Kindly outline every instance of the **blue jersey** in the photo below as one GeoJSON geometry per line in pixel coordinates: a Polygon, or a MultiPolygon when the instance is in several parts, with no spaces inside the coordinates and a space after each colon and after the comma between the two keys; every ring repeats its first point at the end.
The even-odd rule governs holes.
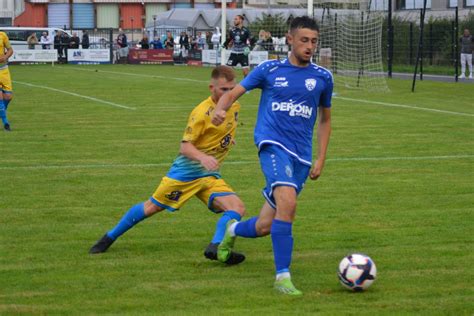
{"type": "Polygon", "coordinates": [[[312,63],[308,66],[303,68],[292,65],[287,59],[282,61],[272,60],[263,62],[250,73],[240,84],[247,90],[258,88],[262,89],[257,121],[254,134],[254,140],[259,149],[265,144],[276,144],[295,157],[303,164],[311,165],[312,157],[312,142],[313,132],[319,106],[330,108],[333,88],[333,76],[328,70],[312,63]]]}

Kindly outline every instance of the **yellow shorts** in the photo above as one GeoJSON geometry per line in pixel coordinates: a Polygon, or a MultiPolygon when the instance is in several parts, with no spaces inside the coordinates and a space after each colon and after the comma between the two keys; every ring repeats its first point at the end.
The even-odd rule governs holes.
{"type": "Polygon", "coordinates": [[[222,212],[221,210],[215,209],[212,205],[215,198],[219,196],[223,196],[235,194],[231,187],[227,185],[223,179],[218,179],[211,176],[185,182],[172,179],[168,177],[163,177],[161,182],[151,198],[150,197],[151,202],[170,211],[175,211],[182,207],[192,196],[195,196],[205,203],[210,210],[216,213],[222,212]]]}
{"type": "Polygon", "coordinates": [[[13,89],[12,84],[10,73],[8,68],[6,68],[0,70],[0,89],[4,90],[3,91],[3,93],[12,93],[13,89]]]}

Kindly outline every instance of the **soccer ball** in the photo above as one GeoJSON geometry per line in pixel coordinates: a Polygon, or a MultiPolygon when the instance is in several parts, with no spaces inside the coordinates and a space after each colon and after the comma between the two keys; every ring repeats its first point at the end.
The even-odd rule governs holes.
{"type": "Polygon", "coordinates": [[[343,258],[339,265],[338,274],[339,279],[342,285],[348,289],[355,291],[362,291],[368,288],[374,281],[376,277],[376,268],[375,264],[371,258],[363,254],[352,254],[343,258]]]}

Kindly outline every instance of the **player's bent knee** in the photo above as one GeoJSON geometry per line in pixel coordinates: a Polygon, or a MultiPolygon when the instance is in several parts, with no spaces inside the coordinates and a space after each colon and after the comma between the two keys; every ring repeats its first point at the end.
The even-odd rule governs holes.
{"type": "Polygon", "coordinates": [[[258,236],[265,236],[270,234],[272,222],[273,222],[273,218],[271,219],[261,219],[261,218],[257,221],[256,226],[256,228],[258,236]]]}
{"type": "Polygon", "coordinates": [[[146,217],[152,216],[158,212],[162,211],[164,209],[161,207],[156,205],[149,200],[145,202],[144,203],[144,212],[146,217]]]}
{"type": "Polygon", "coordinates": [[[239,200],[238,203],[237,201],[233,209],[233,210],[238,213],[243,217],[245,214],[245,206],[242,201],[239,200]]]}

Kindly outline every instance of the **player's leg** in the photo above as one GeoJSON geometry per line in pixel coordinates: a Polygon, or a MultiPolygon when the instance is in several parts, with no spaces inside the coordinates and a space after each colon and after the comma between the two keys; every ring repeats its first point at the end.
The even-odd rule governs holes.
{"type": "Polygon", "coordinates": [[[127,231],[140,222],[144,219],[151,216],[156,213],[162,211],[164,208],[154,204],[150,199],[148,201],[134,205],[126,212],[114,228],[109,231],[99,240],[91,247],[89,253],[93,254],[102,253],[106,251],[117,239],[127,231]]]}
{"type": "Polygon", "coordinates": [[[250,69],[249,62],[249,58],[248,54],[241,54],[241,63],[244,79],[249,73],[250,69]]]}
{"type": "Polygon", "coordinates": [[[231,237],[237,236],[247,238],[253,238],[262,237],[270,234],[271,227],[275,213],[275,209],[266,201],[263,206],[258,216],[253,217],[245,221],[234,223],[229,226],[228,233],[231,237]]]}
{"type": "Polygon", "coordinates": [[[186,182],[178,181],[167,177],[163,177],[162,181],[151,198],[145,202],[137,204],[130,208],[124,215],[115,227],[109,231],[90,249],[90,253],[100,253],[104,252],[122,235],[141,221],[165,209],[169,211],[174,211],[178,209],[191,197],[192,197],[199,186],[199,179],[194,181],[186,182]]]}
{"type": "Polygon", "coordinates": [[[7,118],[7,112],[8,106],[12,98],[13,93],[13,89],[12,84],[10,73],[8,68],[1,71],[0,79],[1,85],[0,83],[1,92],[0,111],[0,115],[3,124],[6,131],[11,131],[11,127],[9,122],[7,118]],[[2,107],[3,109],[3,116],[2,113],[2,107]]]}
{"type": "Polygon", "coordinates": [[[461,74],[459,78],[463,79],[464,78],[465,78],[466,63],[467,61],[466,54],[461,53],[461,74]]]}
{"type": "MultiPolygon", "coordinates": [[[[230,186],[227,185],[223,179],[217,179],[213,177],[203,178],[203,188],[196,195],[202,202],[206,204],[211,211],[215,213],[223,213],[216,225],[216,229],[212,239],[204,253],[205,257],[211,260],[217,260],[218,245],[223,240],[225,232],[229,222],[233,220],[240,220],[246,211],[243,203],[230,186]]],[[[221,262],[229,264],[237,264],[245,260],[245,256],[231,251],[226,259],[221,262]]]]}
{"type": "Polygon", "coordinates": [[[300,295],[303,293],[295,288],[291,281],[290,269],[293,249],[292,225],[296,210],[296,201],[297,193],[294,187],[288,186],[279,186],[275,188],[273,195],[275,199],[277,208],[275,217],[271,227],[271,235],[276,273],[275,289],[283,294],[300,295]]]}
{"type": "Polygon", "coordinates": [[[473,73],[472,56],[474,55],[470,54],[467,54],[467,61],[469,69],[469,78],[472,79],[473,77],[473,73]]]}
{"type": "Polygon", "coordinates": [[[229,195],[225,196],[221,196],[214,198],[213,207],[224,212],[222,216],[216,224],[216,230],[212,240],[205,252],[205,256],[210,259],[216,259],[227,264],[238,264],[245,260],[245,255],[238,253],[232,251],[235,238],[228,235],[226,232],[232,223],[237,223],[245,213],[245,209],[244,204],[237,195],[229,195]],[[224,249],[220,248],[223,244],[227,247],[224,249]]]}
{"type": "Polygon", "coordinates": [[[232,252],[235,240],[237,236],[248,238],[253,238],[262,237],[270,233],[271,224],[275,215],[275,210],[266,202],[262,208],[258,217],[253,217],[245,221],[241,222],[234,220],[228,222],[223,240],[219,245],[217,255],[219,261],[225,262],[232,257],[232,252]]]}
{"type": "Polygon", "coordinates": [[[215,197],[213,201],[212,205],[215,210],[223,211],[223,214],[219,220],[216,225],[216,230],[211,243],[215,243],[219,244],[222,240],[224,236],[227,225],[230,221],[235,222],[240,221],[245,212],[245,208],[244,204],[238,196],[234,194],[230,195],[222,196],[215,197]]]}
{"type": "Polygon", "coordinates": [[[8,109],[9,104],[13,98],[13,93],[10,91],[3,91],[3,98],[5,107],[5,111],[9,110],[8,109]]]}
{"type": "Polygon", "coordinates": [[[4,95],[1,89],[0,91],[0,118],[2,121],[3,126],[6,131],[10,131],[10,127],[8,119],[7,119],[4,95]]]}
{"type": "Polygon", "coordinates": [[[263,195],[269,204],[276,209],[275,216],[271,224],[270,232],[272,241],[276,274],[275,289],[284,294],[299,295],[302,293],[294,287],[291,281],[290,269],[293,246],[292,225],[296,210],[296,197],[301,190],[308,175],[310,170],[310,166],[303,165],[289,154],[281,147],[274,145],[263,145],[260,149],[259,155],[261,168],[265,176],[266,182],[266,186],[263,191],[263,195]]]}

